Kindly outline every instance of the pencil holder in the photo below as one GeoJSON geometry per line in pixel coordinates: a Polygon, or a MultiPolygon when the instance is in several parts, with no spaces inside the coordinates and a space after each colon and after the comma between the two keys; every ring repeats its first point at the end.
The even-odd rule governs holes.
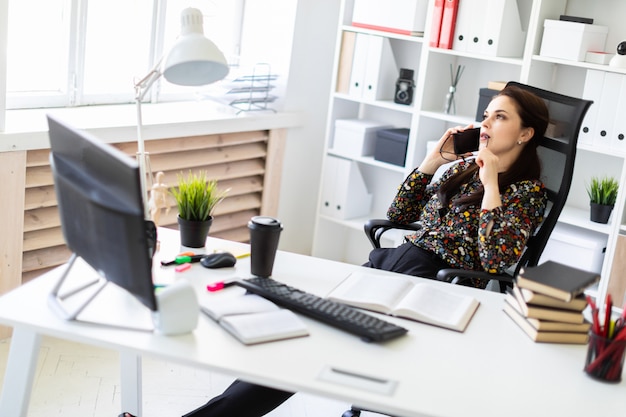
{"type": "Polygon", "coordinates": [[[612,339],[599,335],[592,331],[589,334],[589,342],[584,371],[593,378],[601,381],[610,382],[621,382],[626,346],[626,340],[620,339],[612,339]]]}

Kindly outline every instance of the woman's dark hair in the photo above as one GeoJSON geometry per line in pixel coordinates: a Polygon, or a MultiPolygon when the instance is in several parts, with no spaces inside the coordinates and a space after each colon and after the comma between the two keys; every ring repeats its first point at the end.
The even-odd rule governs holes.
{"type": "MultiPolygon", "coordinates": [[[[498,180],[500,191],[510,184],[524,180],[535,180],[540,178],[541,172],[541,166],[537,151],[537,146],[545,134],[549,121],[548,109],[543,99],[528,91],[516,86],[507,86],[493,97],[505,96],[511,99],[521,120],[522,128],[533,128],[534,132],[533,136],[524,146],[519,156],[508,170],[499,174],[498,180]]],[[[440,186],[438,195],[443,207],[447,206],[451,197],[458,192],[459,188],[468,181],[479,168],[476,164],[464,171],[453,176],[440,186]]],[[[473,194],[456,199],[453,203],[462,207],[480,204],[484,191],[482,184],[473,194]]]]}

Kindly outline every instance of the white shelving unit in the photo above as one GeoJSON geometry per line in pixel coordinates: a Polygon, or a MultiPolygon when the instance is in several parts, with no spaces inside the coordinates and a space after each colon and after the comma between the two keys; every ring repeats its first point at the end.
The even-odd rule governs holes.
{"type": "MultiPolygon", "coordinates": [[[[428,37],[435,0],[429,0],[424,37],[413,37],[351,27],[351,19],[354,0],[344,0],[337,35],[335,67],[326,133],[326,155],[342,156],[332,152],[335,120],[350,118],[370,119],[410,129],[405,167],[401,167],[376,161],[371,157],[352,158],[356,163],[374,200],[368,216],[345,220],[322,215],[317,215],[312,255],[359,264],[365,262],[371,248],[363,232],[363,223],[370,218],[383,218],[399,184],[421,161],[425,155],[427,141],[437,140],[448,127],[474,123],[480,88],[486,88],[489,81],[505,81],[514,80],[572,96],[582,97],[587,70],[597,70],[612,73],[626,74],[626,70],[600,65],[539,56],[544,19],[557,19],[563,14],[595,18],[593,23],[610,27],[605,50],[611,53],[619,42],[626,39],[626,28],[622,21],[626,13],[626,2],[611,0],[537,0],[516,2],[526,38],[523,50],[518,57],[496,57],[430,47],[428,37]],[[335,91],[341,55],[342,36],[344,32],[354,32],[387,38],[390,42],[397,68],[409,68],[415,71],[415,84],[412,105],[395,104],[392,100],[365,100],[335,91]],[[456,91],[456,114],[446,114],[442,111],[445,97],[450,83],[450,65],[463,65],[465,69],[456,91]]],[[[625,206],[626,194],[626,152],[604,149],[580,143],[572,186],[567,204],[560,218],[560,222],[607,235],[608,240],[599,293],[603,296],[608,287],[618,236],[626,234],[625,206]],[[621,185],[617,202],[609,223],[605,225],[589,221],[589,205],[585,186],[592,176],[605,174],[617,177],[621,185]]],[[[390,244],[399,244],[400,236],[389,239],[390,244]]],[[[394,90],[396,85],[390,85],[389,89],[394,90]]]]}

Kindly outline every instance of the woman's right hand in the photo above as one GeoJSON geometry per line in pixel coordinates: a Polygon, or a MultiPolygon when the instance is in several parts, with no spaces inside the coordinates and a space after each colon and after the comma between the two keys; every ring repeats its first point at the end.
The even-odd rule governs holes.
{"type": "Polygon", "coordinates": [[[436,145],[430,153],[429,153],[418,167],[419,171],[426,174],[434,174],[439,167],[457,158],[454,152],[454,148],[452,135],[467,129],[473,128],[473,123],[464,127],[458,126],[447,129],[438,141],[436,145]]]}

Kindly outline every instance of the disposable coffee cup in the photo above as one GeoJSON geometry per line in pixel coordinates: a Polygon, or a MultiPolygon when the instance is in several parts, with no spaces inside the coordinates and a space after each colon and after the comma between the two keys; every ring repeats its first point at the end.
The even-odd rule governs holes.
{"type": "Polygon", "coordinates": [[[271,217],[263,216],[255,216],[249,221],[248,226],[250,234],[251,270],[251,274],[260,277],[270,277],[272,273],[275,257],[278,246],[280,234],[283,228],[279,220],[271,217]]]}

